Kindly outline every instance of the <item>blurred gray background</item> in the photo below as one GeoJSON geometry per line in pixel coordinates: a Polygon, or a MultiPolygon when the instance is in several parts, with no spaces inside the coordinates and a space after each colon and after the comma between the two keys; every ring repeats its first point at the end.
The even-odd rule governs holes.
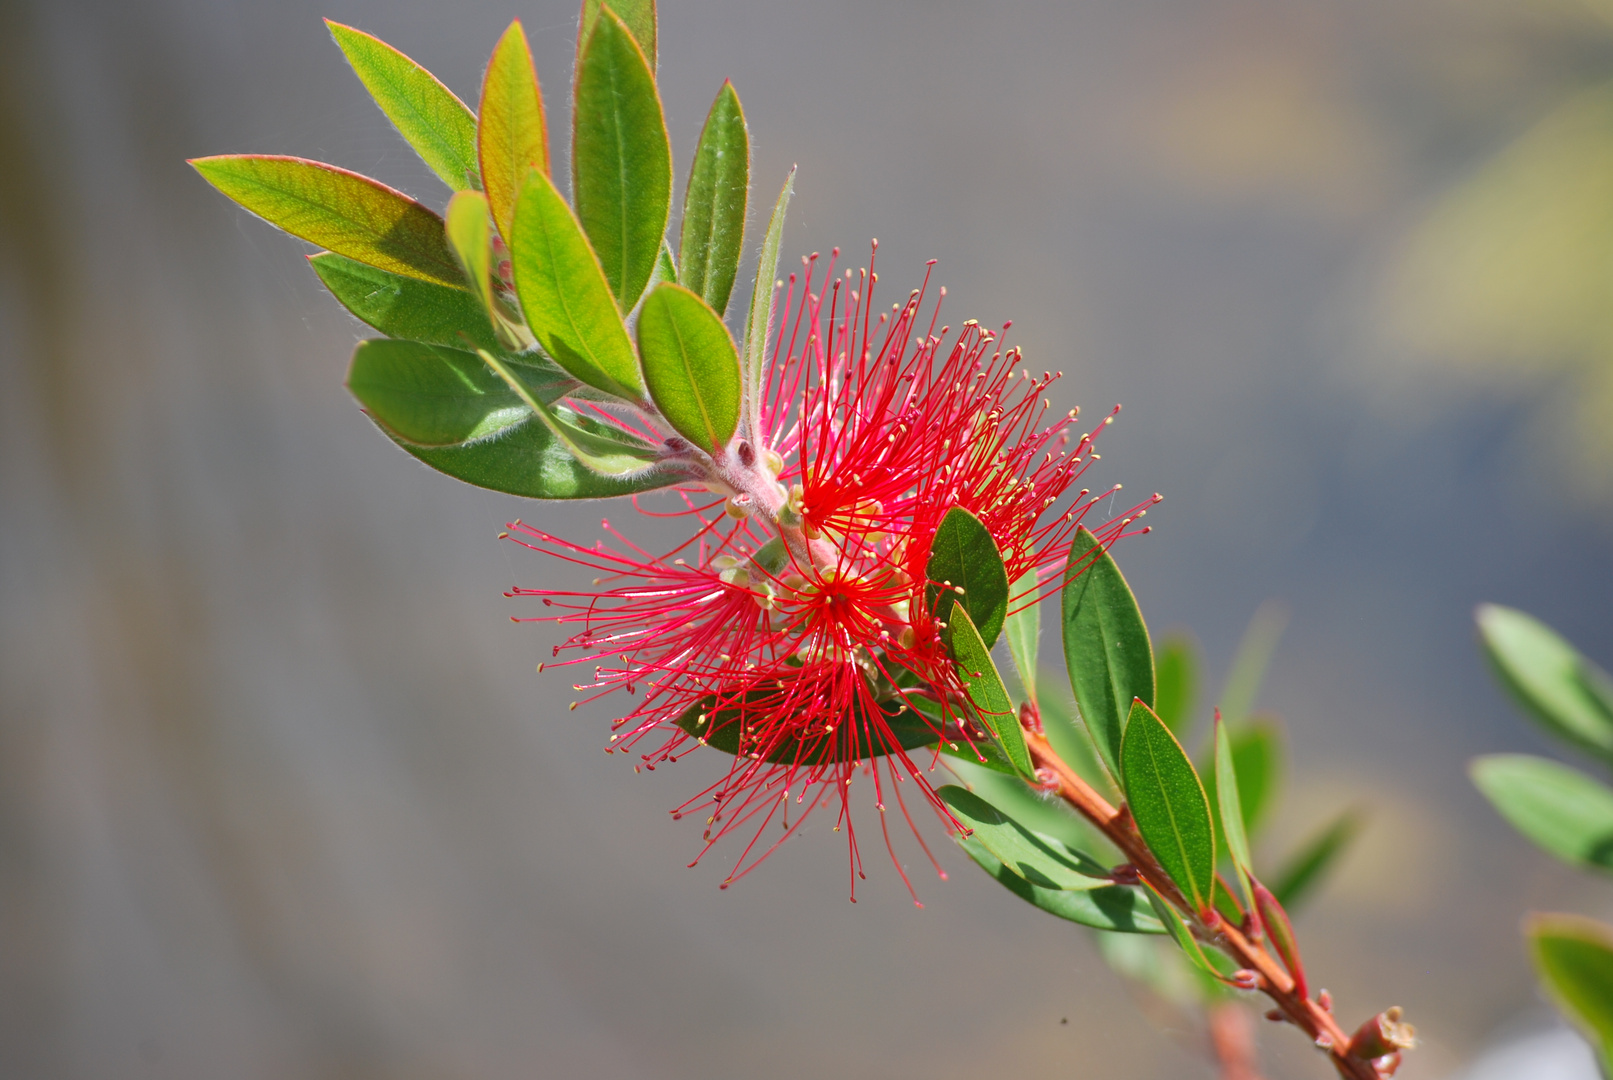
{"type": "MultiPolygon", "coordinates": [[[[642,777],[602,753],[608,711],[562,708],[570,692],[532,669],[552,641],[502,589],[559,580],[558,566],[495,538],[512,516],[591,540],[604,508],[541,506],[467,488],[419,467],[374,431],[340,386],[351,344],[363,335],[302,264],[305,247],[236,209],[193,174],[184,157],[238,151],[303,154],[373,174],[440,206],[447,196],[369,102],[319,21],[326,15],[379,34],[475,101],[484,58],[512,15],[526,22],[556,132],[565,132],[575,8],[484,0],[0,0],[0,1074],[19,1077],[1171,1077],[1209,1075],[1192,1031],[1155,1028],[1079,932],[1005,895],[930,829],[951,881],[911,864],[925,909],[914,909],[873,837],[870,879],[848,905],[842,840],[823,821],[733,890],[718,892],[726,861],[686,871],[699,831],[666,813],[723,763],[702,759],[642,777]]],[[[1471,606],[1492,599],[1538,612],[1605,664],[1613,660],[1613,126],[1573,125],[1613,80],[1613,24],[1574,0],[1097,0],[981,3],[668,1],[661,15],[661,74],[680,177],[712,94],[730,76],[748,107],[761,200],[800,162],[787,249],[861,252],[874,235],[892,298],[937,257],[954,319],[1011,320],[1031,366],[1064,369],[1060,407],[1125,405],[1096,480],[1166,494],[1152,533],[1119,551],[1154,628],[1191,627],[1219,674],[1259,601],[1282,597],[1292,616],[1262,703],[1285,716],[1296,762],[1274,852],[1352,800],[1372,804],[1371,832],[1299,927],[1310,970],[1351,1021],[1398,1002],[1427,1038],[1401,1075],[1446,1076],[1536,998],[1515,927],[1529,906],[1613,914],[1613,889],[1556,866],[1513,835],[1467,786],[1463,763],[1479,751],[1548,748],[1491,688],[1473,645],[1471,606]]],[[[1320,1077],[1324,1069],[1290,1028],[1261,1030],[1272,1077],[1320,1077]]]]}

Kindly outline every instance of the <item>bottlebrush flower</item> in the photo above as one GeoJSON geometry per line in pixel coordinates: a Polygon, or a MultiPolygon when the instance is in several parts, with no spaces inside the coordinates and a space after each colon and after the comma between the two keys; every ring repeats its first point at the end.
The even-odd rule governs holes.
{"type": "MultiPolygon", "coordinates": [[[[650,771],[709,744],[734,754],[724,775],[673,811],[705,820],[705,851],[731,832],[751,834],[722,887],[748,872],[799,828],[813,808],[833,806],[847,835],[853,887],[862,870],[849,793],[860,773],[872,787],[885,842],[899,868],[884,817],[891,799],[923,846],[901,787],[915,780],[919,799],[950,821],[926,778],[940,751],[984,737],[960,706],[967,699],[932,598],[954,584],[928,580],[932,543],[946,513],[956,506],[974,513],[994,538],[1012,582],[1024,583],[1009,602],[1016,611],[1058,586],[1076,530],[1104,497],[1072,489],[1095,458],[1095,437],[1114,417],[1071,442],[1077,410],[1053,416],[1046,392],[1059,374],[1030,375],[1019,352],[971,319],[955,332],[938,323],[941,304],[924,304],[930,280],[888,311],[875,312],[873,267],[836,273],[837,248],[817,282],[818,256],[805,259],[783,296],[765,389],[738,455],[765,464],[777,480],[771,493],[679,490],[694,536],[672,552],[653,556],[605,522],[614,545],[580,546],[518,521],[509,526],[513,539],[597,571],[593,592],[516,588],[511,595],[538,597],[557,613],[532,618],[579,629],[554,649],[559,665],[593,665],[592,678],[576,685],[589,701],[620,690],[641,700],[616,722],[607,752],[634,753],[650,771]]],[[[1092,530],[1106,547],[1131,529],[1156,496],[1092,530]]]]}

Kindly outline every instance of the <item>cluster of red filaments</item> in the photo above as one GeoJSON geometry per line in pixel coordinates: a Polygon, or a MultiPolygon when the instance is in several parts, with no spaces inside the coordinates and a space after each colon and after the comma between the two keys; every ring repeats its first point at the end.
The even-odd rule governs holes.
{"type": "MultiPolygon", "coordinates": [[[[915,781],[919,798],[953,825],[926,778],[945,748],[967,754],[981,734],[933,609],[936,592],[955,587],[927,576],[933,538],[947,512],[958,506],[980,518],[996,541],[1013,584],[1010,612],[1032,605],[1060,586],[1076,531],[1119,486],[1097,493],[1075,487],[1095,459],[1095,437],[1114,417],[1075,437],[1077,410],[1052,414],[1047,392],[1059,373],[1031,374],[1018,350],[972,320],[957,330],[938,324],[942,299],[925,309],[929,282],[887,311],[875,312],[873,267],[837,272],[838,249],[823,268],[814,254],[777,299],[777,329],[757,411],[756,451],[775,463],[784,505],[775,516],[746,514],[744,497],[711,499],[703,487],[675,491],[695,535],[673,551],[652,556],[605,522],[613,543],[579,546],[517,521],[510,526],[515,540],[598,572],[591,591],[515,589],[558,611],[534,619],[581,627],[555,649],[556,664],[592,666],[592,678],[575,685],[587,702],[620,690],[640,700],[615,724],[608,751],[637,755],[636,768],[655,769],[707,744],[732,754],[726,773],[673,812],[704,819],[706,848],[741,829],[750,836],[723,885],[745,874],[799,829],[812,809],[833,807],[847,836],[853,885],[864,874],[851,813],[851,788],[859,775],[872,788],[885,844],[900,871],[885,818],[889,798],[923,846],[901,789],[915,781]]],[[[1156,496],[1091,528],[1102,547],[1134,531],[1156,496]]]]}

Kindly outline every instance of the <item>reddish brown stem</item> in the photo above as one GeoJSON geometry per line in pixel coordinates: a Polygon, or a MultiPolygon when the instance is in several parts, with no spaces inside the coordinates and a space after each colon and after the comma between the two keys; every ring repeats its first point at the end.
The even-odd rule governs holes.
{"type": "Polygon", "coordinates": [[[1382,1074],[1372,1062],[1351,1054],[1351,1035],[1341,1028],[1327,1009],[1297,991],[1293,980],[1277,959],[1222,918],[1210,927],[1165,873],[1137,829],[1126,806],[1114,807],[1061,759],[1043,735],[1027,730],[1024,736],[1034,764],[1054,775],[1057,794],[1098,828],[1121,851],[1140,876],[1180,912],[1196,937],[1226,953],[1239,967],[1256,973],[1258,989],[1271,999],[1280,1015],[1297,1026],[1327,1055],[1340,1076],[1350,1080],[1382,1080],[1382,1074]]]}
{"type": "Polygon", "coordinates": [[[1249,1011],[1239,1003],[1224,1002],[1210,1007],[1207,1011],[1208,1032],[1214,1054],[1219,1067],[1221,1080],[1262,1080],[1258,1065],[1253,1026],[1253,1019],[1249,1011]]]}

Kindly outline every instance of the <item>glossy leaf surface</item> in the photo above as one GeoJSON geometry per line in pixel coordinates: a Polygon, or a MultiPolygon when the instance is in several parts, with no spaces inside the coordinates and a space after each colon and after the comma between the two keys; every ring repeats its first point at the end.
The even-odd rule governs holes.
{"type": "Polygon", "coordinates": [[[680,245],[682,283],[703,297],[715,311],[726,312],[742,252],[749,183],[749,135],[740,101],[730,82],[725,81],[709,112],[691,166],[685,198],[680,245]]]}
{"type": "Polygon", "coordinates": [[[1613,927],[1580,916],[1559,914],[1532,914],[1524,926],[1536,970],[1545,989],[1559,1007],[1596,1045],[1605,1070],[1613,1065],[1613,927]]]}
{"type": "Polygon", "coordinates": [[[960,507],[953,507],[944,516],[933,540],[926,570],[929,583],[925,592],[931,609],[940,621],[947,622],[955,605],[960,604],[967,610],[988,649],[997,640],[1006,616],[1009,586],[1006,570],[995,542],[986,526],[972,513],[960,507]]]}
{"type": "Polygon", "coordinates": [[[1004,629],[1012,659],[1027,697],[1033,702],[1038,701],[1036,684],[1040,634],[1040,604],[1036,602],[1037,576],[1034,567],[1010,585],[1008,605],[1019,608],[1005,617],[1004,629]]]}
{"type": "Polygon", "coordinates": [[[1613,756],[1613,710],[1591,686],[1596,682],[1607,683],[1609,677],[1580,655],[1574,647],[1545,624],[1523,612],[1495,605],[1481,605],[1476,616],[1483,646],[1496,674],[1519,705],[1553,734],[1606,757],[1613,756]]]}
{"type": "Polygon", "coordinates": [[[391,337],[463,349],[499,348],[482,305],[467,291],[388,272],[327,251],[310,257],[309,262],[327,288],[352,314],[375,329],[391,337]]]}
{"type": "MultiPolygon", "coordinates": [[[[475,353],[401,340],[384,339],[362,342],[354,352],[346,383],[365,410],[398,439],[419,446],[445,446],[487,438],[526,419],[531,411],[475,353]]],[[[574,383],[555,372],[515,365],[534,394],[553,399],[574,383]]]]}
{"type": "Polygon", "coordinates": [[[634,308],[652,274],[667,226],[672,192],[671,151],[654,77],[645,56],[620,18],[605,7],[597,18],[578,63],[575,91],[572,164],[575,213],[592,245],[621,312],[634,308]]]}
{"type": "Polygon", "coordinates": [[[1214,836],[1207,797],[1188,756],[1167,727],[1140,701],[1132,709],[1121,749],[1120,763],[1128,804],[1142,838],[1196,911],[1207,911],[1212,900],[1215,876],[1214,836]]]}
{"type": "Polygon", "coordinates": [[[541,91],[523,26],[518,19],[512,22],[494,49],[485,73],[478,115],[477,144],[482,181],[493,219],[501,236],[512,237],[515,208],[529,168],[536,167],[546,175],[550,173],[545,115],[541,91]]]}
{"type": "Polygon", "coordinates": [[[958,821],[972,831],[969,837],[1010,870],[1027,881],[1042,888],[1078,891],[1097,889],[1112,885],[1107,868],[1084,854],[1074,851],[1053,838],[1034,833],[972,792],[955,785],[944,785],[935,792],[958,821]]]}
{"type": "Polygon", "coordinates": [[[643,375],[652,400],[674,430],[699,448],[714,454],[726,448],[737,428],[741,403],[741,373],[737,351],[723,320],[694,292],[681,285],[666,283],[657,286],[645,299],[638,318],[637,331],[643,375]]]}
{"type": "Polygon", "coordinates": [[[1518,753],[1478,757],[1469,765],[1473,782],[1508,822],[1538,846],[1570,863],[1613,872],[1613,790],[1582,772],[1543,758],[1518,753]]]}
{"type": "Polygon", "coordinates": [[[1348,810],[1304,842],[1279,870],[1273,879],[1270,888],[1278,900],[1287,908],[1295,910],[1308,898],[1347,849],[1365,823],[1362,815],[1354,810],[1348,810]]]}
{"type": "Polygon", "coordinates": [[[375,267],[407,276],[453,286],[463,285],[464,279],[446,242],[442,220],[430,210],[401,193],[367,177],[328,165],[299,158],[268,155],[227,155],[194,159],[190,162],[212,185],[247,209],[294,236],[375,267]]]}
{"type": "Polygon", "coordinates": [[[774,206],[764,238],[747,316],[744,340],[741,344],[745,379],[745,414],[748,431],[755,432],[759,422],[765,360],[774,322],[775,284],[786,211],[793,192],[794,166],[792,166],[774,206]]]}
{"type": "MultiPolygon", "coordinates": [[[[654,0],[617,0],[608,6],[620,17],[648,59],[651,69],[655,68],[657,60],[658,36],[657,6],[654,0]]],[[[579,26],[579,44],[578,53],[581,54],[600,11],[601,0],[584,0],[579,26]]]]}
{"type": "Polygon", "coordinates": [[[573,213],[545,174],[530,169],[517,205],[512,252],[515,286],[528,324],[548,355],[573,376],[595,388],[631,400],[644,399],[637,358],[601,268],[573,213]]]}
{"type": "Polygon", "coordinates": [[[1155,712],[1179,739],[1185,738],[1193,720],[1197,706],[1199,656],[1193,640],[1185,635],[1173,635],[1165,640],[1157,656],[1155,712]]]}
{"type": "Polygon", "coordinates": [[[1118,778],[1121,774],[1119,759],[1121,744],[1134,698],[1152,707],[1156,695],[1152,648],[1144,621],[1132,592],[1113,558],[1087,529],[1078,529],[1066,568],[1061,603],[1063,647],[1071,686],[1086,726],[1107,769],[1118,778]]]}
{"type": "Polygon", "coordinates": [[[369,34],[327,19],[325,24],[362,83],[391,122],[425,162],[453,191],[479,188],[476,140],[476,118],[466,105],[427,70],[402,53],[369,34]]]}
{"type": "Polygon", "coordinates": [[[1026,777],[1034,776],[1034,771],[1016,711],[992,659],[989,650],[964,607],[956,605],[947,632],[958,670],[980,719],[998,739],[1010,763],[1026,777]]]}

